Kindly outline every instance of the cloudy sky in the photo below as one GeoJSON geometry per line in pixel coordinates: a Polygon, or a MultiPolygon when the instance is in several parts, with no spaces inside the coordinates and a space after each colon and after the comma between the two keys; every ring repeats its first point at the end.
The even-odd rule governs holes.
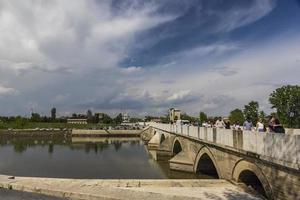
{"type": "Polygon", "coordinates": [[[300,84],[300,0],[171,0],[103,0],[0,0],[0,115],[29,115],[31,110],[48,115],[52,106],[56,107],[61,116],[74,112],[84,112],[88,109],[113,114],[124,112],[140,116],[148,114],[158,115],[166,112],[169,107],[177,107],[193,115],[198,115],[199,111],[204,111],[211,115],[227,115],[230,110],[240,107],[252,100],[258,101],[262,109],[269,112],[268,95],[276,88],[286,84],[300,84]]]}

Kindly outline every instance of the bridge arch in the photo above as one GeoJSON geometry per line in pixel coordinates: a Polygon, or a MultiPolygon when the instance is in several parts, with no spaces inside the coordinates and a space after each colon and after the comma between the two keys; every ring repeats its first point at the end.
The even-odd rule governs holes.
{"type": "Polygon", "coordinates": [[[172,149],[172,154],[173,156],[179,153],[183,150],[183,147],[181,143],[178,138],[175,138],[173,143],[172,147],[171,151],[172,149]]]}
{"type": "Polygon", "coordinates": [[[240,161],[236,163],[235,167],[233,168],[232,177],[233,180],[239,183],[243,183],[247,185],[248,186],[250,186],[260,194],[268,198],[269,199],[273,199],[273,195],[272,190],[269,184],[267,179],[264,175],[260,168],[255,164],[249,162],[245,160],[240,160],[240,161]]]}
{"type": "Polygon", "coordinates": [[[221,174],[217,163],[212,153],[209,149],[208,147],[204,146],[198,151],[198,153],[195,160],[194,167],[194,171],[195,173],[200,172],[204,174],[212,176],[216,178],[221,178],[221,174]]]}

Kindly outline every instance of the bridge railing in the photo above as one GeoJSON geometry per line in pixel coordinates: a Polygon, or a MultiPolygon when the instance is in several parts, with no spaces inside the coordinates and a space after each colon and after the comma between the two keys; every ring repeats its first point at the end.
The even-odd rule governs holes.
{"type": "Polygon", "coordinates": [[[190,137],[194,139],[202,140],[224,146],[231,149],[236,150],[241,150],[252,153],[262,158],[269,160],[275,161],[281,164],[288,165],[294,168],[300,169],[300,135],[283,134],[273,133],[260,133],[253,131],[239,131],[227,129],[209,128],[185,125],[153,123],[152,123],[151,122],[150,126],[169,132],[171,132],[190,137]]]}

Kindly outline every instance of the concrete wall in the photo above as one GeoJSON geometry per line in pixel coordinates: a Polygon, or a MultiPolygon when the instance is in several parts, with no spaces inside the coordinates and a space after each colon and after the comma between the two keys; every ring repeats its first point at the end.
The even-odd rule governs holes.
{"type": "Polygon", "coordinates": [[[144,130],[97,130],[79,129],[73,129],[72,132],[72,136],[102,136],[106,135],[111,136],[137,136],[144,130]]]}

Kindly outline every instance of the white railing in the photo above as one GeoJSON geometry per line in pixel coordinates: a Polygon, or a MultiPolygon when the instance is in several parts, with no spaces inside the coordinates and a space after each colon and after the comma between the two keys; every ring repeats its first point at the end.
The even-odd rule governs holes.
{"type": "Polygon", "coordinates": [[[293,135],[289,134],[267,133],[260,133],[253,131],[236,131],[228,129],[207,128],[187,125],[183,125],[154,123],[150,123],[147,125],[169,132],[171,132],[190,137],[196,139],[207,141],[233,149],[242,150],[253,153],[258,155],[262,158],[275,160],[278,162],[287,164],[299,169],[300,165],[300,135],[296,134],[293,135]]]}

